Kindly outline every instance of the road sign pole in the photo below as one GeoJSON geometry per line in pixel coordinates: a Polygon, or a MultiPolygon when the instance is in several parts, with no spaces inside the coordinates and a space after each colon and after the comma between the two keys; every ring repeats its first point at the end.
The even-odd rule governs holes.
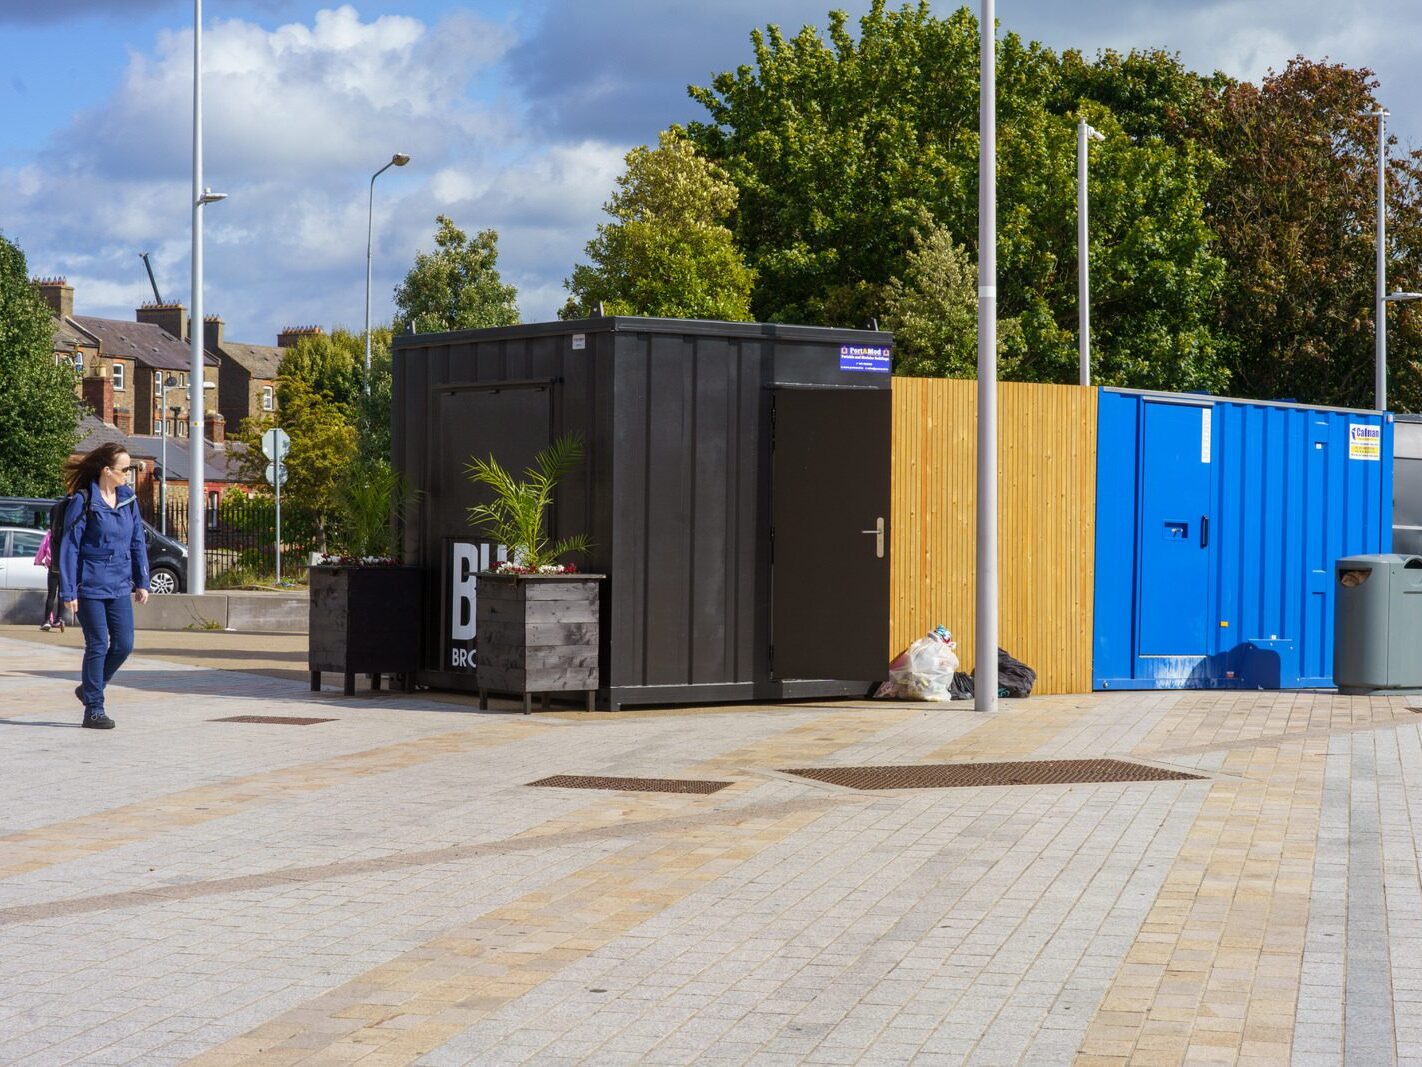
{"type": "Polygon", "coordinates": [[[280,449],[278,447],[274,461],[275,473],[275,562],[276,585],[280,586],[282,582],[281,573],[281,557],[282,549],[281,526],[281,486],[283,479],[283,463],[280,449]]]}
{"type": "Polygon", "coordinates": [[[273,485],[275,500],[275,575],[277,584],[281,585],[281,554],[282,550],[281,529],[281,485],[285,476],[284,459],[290,447],[290,438],[281,428],[273,427],[263,434],[261,444],[263,453],[271,460],[265,473],[266,479],[273,485]]]}

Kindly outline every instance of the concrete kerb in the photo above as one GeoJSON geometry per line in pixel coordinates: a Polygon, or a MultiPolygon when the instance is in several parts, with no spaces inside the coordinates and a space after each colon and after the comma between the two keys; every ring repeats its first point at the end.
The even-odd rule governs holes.
{"type": "MultiPolygon", "coordinates": [[[[151,597],[146,605],[135,605],[135,628],[145,630],[230,630],[238,632],[305,633],[308,628],[308,599],[304,593],[218,592],[199,596],[184,594],[151,597]]],[[[0,623],[15,624],[38,623],[43,615],[45,595],[37,590],[0,590],[0,623]]]]}

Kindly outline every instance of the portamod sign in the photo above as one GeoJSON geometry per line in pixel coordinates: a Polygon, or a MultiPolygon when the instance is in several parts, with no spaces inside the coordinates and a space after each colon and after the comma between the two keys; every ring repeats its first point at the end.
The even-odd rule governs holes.
{"type": "Polygon", "coordinates": [[[891,373],[891,359],[892,349],[888,346],[858,345],[845,344],[840,346],[840,356],[839,369],[845,371],[863,371],[886,374],[891,373]]]}

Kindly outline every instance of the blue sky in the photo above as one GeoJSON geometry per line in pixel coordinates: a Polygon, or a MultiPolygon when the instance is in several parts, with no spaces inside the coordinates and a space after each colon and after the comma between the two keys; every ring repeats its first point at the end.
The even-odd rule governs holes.
{"type": "MultiPolygon", "coordinates": [[[[822,25],[831,5],[862,13],[867,0],[539,0],[531,3],[364,0],[345,5],[297,0],[206,0],[205,31],[206,182],[231,197],[207,214],[206,309],[223,316],[233,339],[269,344],[285,324],[359,325],[363,311],[366,199],[370,174],[398,150],[414,157],[408,168],[387,171],[376,184],[374,317],[389,318],[392,290],[419,249],[431,247],[435,214],[446,213],[465,229],[497,228],[504,278],[518,286],[525,321],[550,318],[563,300],[562,282],[592,235],[628,147],[653,140],[665,125],[700,116],[684,89],[748,59],[748,32],[757,24],[822,25]]],[[[192,2],[181,0],[0,0],[0,232],[22,245],[35,275],[64,274],[75,286],[79,312],[125,318],[151,294],[137,253],[150,250],[164,297],[188,302],[192,2]]],[[[1374,68],[1403,142],[1422,147],[1422,78],[1414,54],[1422,33],[1420,0],[1075,0],[998,0],[1000,25],[1057,48],[1166,47],[1195,67],[1254,79],[1299,53],[1374,68]]]]}

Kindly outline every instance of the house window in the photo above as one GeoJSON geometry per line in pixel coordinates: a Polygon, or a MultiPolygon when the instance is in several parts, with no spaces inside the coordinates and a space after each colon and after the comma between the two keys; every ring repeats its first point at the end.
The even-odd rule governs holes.
{"type": "Polygon", "coordinates": [[[219,493],[215,491],[210,491],[206,494],[207,498],[207,528],[210,530],[216,530],[219,522],[219,493]]]}
{"type": "Polygon", "coordinates": [[[274,391],[272,386],[264,386],[262,389],[262,410],[267,411],[273,410],[274,406],[274,391]]]}
{"type": "Polygon", "coordinates": [[[124,364],[119,361],[115,361],[112,365],[112,373],[113,387],[115,391],[124,391],[126,383],[126,369],[124,364]]]}
{"type": "Polygon", "coordinates": [[[76,351],[73,357],[73,367],[76,374],[82,376],[84,372],[84,358],[82,352],[76,351]]]}

